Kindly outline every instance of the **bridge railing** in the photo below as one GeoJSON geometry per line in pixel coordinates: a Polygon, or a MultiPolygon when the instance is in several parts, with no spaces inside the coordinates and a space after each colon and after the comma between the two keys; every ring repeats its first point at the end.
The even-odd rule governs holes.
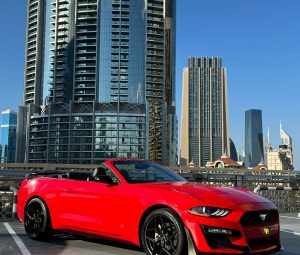
{"type": "Polygon", "coordinates": [[[197,169],[190,171],[187,169],[176,169],[181,175],[190,181],[195,181],[215,186],[232,186],[247,189],[253,191],[260,186],[272,188],[270,189],[257,189],[256,192],[270,200],[276,205],[280,212],[293,212],[300,213],[300,193],[299,189],[300,185],[300,175],[298,171],[254,171],[230,169],[197,169]]]}

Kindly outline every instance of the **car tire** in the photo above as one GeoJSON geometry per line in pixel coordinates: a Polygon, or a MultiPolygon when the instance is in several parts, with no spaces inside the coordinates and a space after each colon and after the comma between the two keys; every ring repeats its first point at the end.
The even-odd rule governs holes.
{"type": "Polygon", "coordinates": [[[49,211],[45,203],[39,198],[32,198],[27,204],[25,208],[24,215],[24,224],[25,230],[28,235],[31,239],[38,240],[42,240],[50,236],[52,233],[51,221],[49,211]]]}
{"type": "Polygon", "coordinates": [[[163,255],[187,255],[187,244],[185,232],[184,227],[182,222],[176,213],[172,209],[166,208],[161,208],[153,211],[147,215],[143,223],[141,230],[141,242],[144,249],[147,255],[154,255],[158,254],[163,255]]]}

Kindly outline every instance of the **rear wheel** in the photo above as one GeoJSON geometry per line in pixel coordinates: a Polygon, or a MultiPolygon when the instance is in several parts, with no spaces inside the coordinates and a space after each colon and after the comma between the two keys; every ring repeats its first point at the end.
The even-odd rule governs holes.
{"type": "Polygon", "coordinates": [[[151,255],[183,255],[187,254],[187,249],[186,238],[183,225],[181,221],[178,217],[176,213],[172,210],[168,208],[164,208],[155,210],[146,217],[141,230],[141,238],[142,244],[146,254],[151,255]]]}
{"type": "Polygon", "coordinates": [[[31,239],[39,240],[44,239],[48,236],[50,235],[52,229],[51,226],[50,216],[47,208],[45,203],[39,198],[33,198],[33,199],[29,201],[25,208],[24,223],[25,230],[28,235],[31,239]]]}

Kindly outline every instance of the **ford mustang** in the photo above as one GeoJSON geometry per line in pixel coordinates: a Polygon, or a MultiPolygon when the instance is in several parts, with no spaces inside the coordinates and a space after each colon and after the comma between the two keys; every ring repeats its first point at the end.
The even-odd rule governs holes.
{"type": "Polygon", "coordinates": [[[17,214],[30,238],[38,240],[48,238],[55,232],[67,232],[101,237],[129,243],[143,248],[148,255],[221,254],[270,254],[280,249],[279,224],[279,216],[276,207],[268,200],[250,191],[232,187],[215,187],[197,183],[188,182],[180,176],[160,165],[149,161],[117,159],[106,161],[93,172],[54,172],[31,174],[22,182],[18,194],[17,214]]]}

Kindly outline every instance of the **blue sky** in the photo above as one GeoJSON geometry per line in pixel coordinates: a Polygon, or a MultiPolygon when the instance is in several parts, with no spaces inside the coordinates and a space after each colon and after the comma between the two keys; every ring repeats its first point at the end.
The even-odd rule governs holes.
{"type": "MultiPolygon", "coordinates": [[[[183,67],[187,65],[188,56],[219,56],[223,58],[223,64],[228,70],[229,118],[230,134],[239,150],[244,148],[244,111],[250,109],[261,109],[263,113],[264,133],[270,126],[271,142],[274,148],[280,144],[279,133],[279,122],[282,118],[283,127],[293,138],[295,165],[300,170],[300,76],[300,0],[177,0],[177,72],[176,76],[177,96],[177,112],[180,117],[181,97],[181,76],[183,67]]],[[[26,9],[27,0],[10,0],[1,2],[0,17],[1,38],[0,43],[0,110],[11,108],[17,110],[18,105],[22,104],[26,9]]]]}

